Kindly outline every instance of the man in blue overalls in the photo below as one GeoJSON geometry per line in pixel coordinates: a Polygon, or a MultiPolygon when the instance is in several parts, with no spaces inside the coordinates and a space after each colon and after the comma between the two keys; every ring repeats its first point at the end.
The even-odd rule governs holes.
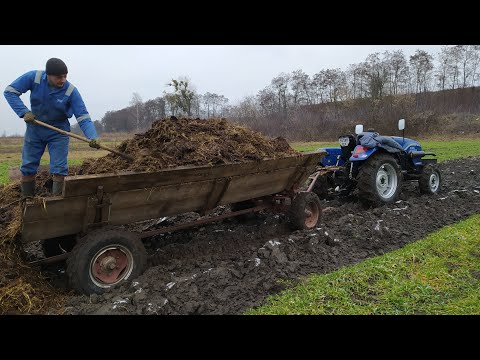
{"type": "Polygon", "coordinates": [[[68,153],[69,137],[55,131],[33,123],[33,120],[38,120],[66,131],[70,131],[70,124],[68,119],[74,115],[85,136],[90,140],[90,146],[99,149],[98,137],[95,128],[81,96],[77,88],[66,80],[68,71],[66,64],[58,58],[50,58],[46,64],[46,70],[33,70],[26,73],[15,80],[4,90],[4,95],[11,107],[19,117],[24,119],[26,123],[26,129],[22,153],[22,164],[20,168],[22,176],[21,189],[23,197],[33,197],[35,193],[35,178],[40,161],[47,145],[50,157],[50,172],[53,177],[52,193],[57,196],[62,192],[64,177],[68,175],[67,157],[68,153]],[[23,103],[19,96],[30,90],[31,112],[23,103]]]}

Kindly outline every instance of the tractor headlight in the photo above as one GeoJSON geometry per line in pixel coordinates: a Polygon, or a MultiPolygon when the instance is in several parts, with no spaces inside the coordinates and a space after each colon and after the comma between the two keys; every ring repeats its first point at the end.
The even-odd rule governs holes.
{"type": "Polygon", "coordinates": [[[339,143],[341,147],[346,147],[348,146],[350,141],[349,137],[339,137],[339,143]]]}

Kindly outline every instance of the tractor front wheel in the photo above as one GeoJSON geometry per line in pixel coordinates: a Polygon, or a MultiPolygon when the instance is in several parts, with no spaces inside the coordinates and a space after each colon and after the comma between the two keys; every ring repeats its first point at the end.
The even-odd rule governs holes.
{"type": "Polygon", "coordinates": [[[439,192],[440,190],[442,178],[440,171],[436,165],[432,164],[427,164],[423,169],[422,173],[419,179],[419,189],[422,194],[434,194],[439,192]]]}

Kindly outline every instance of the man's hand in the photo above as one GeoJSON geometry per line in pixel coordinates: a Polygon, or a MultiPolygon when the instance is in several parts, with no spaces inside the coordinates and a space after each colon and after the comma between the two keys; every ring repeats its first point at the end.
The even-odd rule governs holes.
{"type": "Polygon", "coordinates": [[[89,142],[89,146],[93,148],[100,149],[100,145],[97,139],[93,139],[89,142]]]}
{"type": "Polygon", "coordinates": [[[28,112],[24,114],[23,118],[25,122],[29,123],[33,123],[35,119],[36,120],[37,120],[35,115],[31,112],[28,112]]]}

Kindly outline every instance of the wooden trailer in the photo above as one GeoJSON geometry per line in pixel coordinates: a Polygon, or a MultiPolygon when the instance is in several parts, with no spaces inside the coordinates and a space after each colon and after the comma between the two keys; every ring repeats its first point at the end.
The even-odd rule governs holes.
{"type": "Polygon", "coordinates": [[[287,212],[292,229],[306,229],[315,227],[320,217],[321,212],[319,199],[314,193],[302,188],[325,154],[323,150],[288,157],[214,166],[190,166],[167,169],[152,173],[128,173],[70,176],[65,178],[64,186],[61,196],[26,201],[23,208],[22,225],[22,243],[41,241],[46,249],[63,249],[60,245],[68,240],[75,239],[71,251],[57,253],[46,251],[46,259],[35,262],[37,264],[67,260],[67,273],[72,287],[81,293],[99,293],[126,280],[139,276],[146,269],[147,255],[141,239],[164,233],[265,209],[287,212]],[[136,222],[193,212],[203,215],[218,206],[232,204],[233,211],[224,215],[205,218],[186,224],[137,233],[125,231],[118,226],[136,222]]]}

